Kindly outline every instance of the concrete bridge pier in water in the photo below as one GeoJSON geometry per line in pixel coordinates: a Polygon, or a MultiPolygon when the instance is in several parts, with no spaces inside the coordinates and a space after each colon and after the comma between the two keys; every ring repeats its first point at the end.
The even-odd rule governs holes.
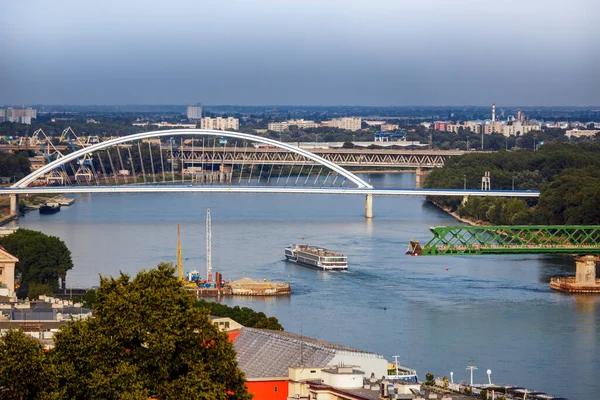
{"type": "Polygon", "coordinates": [[[11,194],[9,195],[10,201],[10,216],[18,216],[19,212],[19,195],[17,194],[11,194]]]}
{"type": "Polygon", "coordinates": [[[365,212],[365,218],[370,219],[374,218],[373,217],[373,196],[372,194],[368,194],[366,195],[365,212]]]}

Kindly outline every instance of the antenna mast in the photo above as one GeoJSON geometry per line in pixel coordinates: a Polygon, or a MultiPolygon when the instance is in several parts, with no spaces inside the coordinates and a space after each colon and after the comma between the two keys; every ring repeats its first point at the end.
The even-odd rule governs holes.
{"type": "Polygon", "coordinates": [[[211,246],[211,222],[210,209],[207,209],[206,226],[206,247],[207,245],[206,253],[207,275],[207,281],[212,283],[212,261],[211,246]]]}

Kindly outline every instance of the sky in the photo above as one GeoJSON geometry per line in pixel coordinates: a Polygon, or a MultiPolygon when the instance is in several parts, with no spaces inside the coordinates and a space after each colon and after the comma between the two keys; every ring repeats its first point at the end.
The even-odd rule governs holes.
{"type": "Polygon", "coordinates": [[[21,0],[3,2],[0,11],[0,104],[58,104],[78,105],[149,104],[314,105],[371,105],[376,106],[447,105],[600,106],[600,0],[163,0],[21,0]]]}

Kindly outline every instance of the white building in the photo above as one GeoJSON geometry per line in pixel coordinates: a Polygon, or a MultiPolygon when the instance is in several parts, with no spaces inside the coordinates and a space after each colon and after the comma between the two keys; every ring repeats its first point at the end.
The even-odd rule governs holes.
{"type": "Polygon", "coordinates": [[[226,130],[230,131],[232,130],[239,131],[239,119],[231,117],[223,118],[224,117],[209,118],[211,117],[206,117],[201,119],[201,129],[220,130],[226,130]]]}
{"type": "Polygon", "coordinates": [[[362,121],[360,117],[344,117],[342,118],[337,118],[330,121],[323,122],[321,126],[327,126],[347,130],[353,131],[357,131],[361,129],[361,125],[362,121]]]}
{"type": "Polygon", "coordinates": [[[191,106],[193,105],[187,106],[187,118],[191,120],[200,120],[202,117],[202,107],[201,103],[197,103],[197,105],[193,106],[191,106]]]}
{"type": "Polygon", "coordinates": [[[576,138],[583,137],[592,137],[599,133],[600,133],[600,130],[596,129],[594,130],[585,130],[574,129],[566,131],[565,135],[568,137],[578,137],[576,138]]]}
{"type": "Polygon", "coordinates": [[[10,107],[6,109],[0,110],[0,123],[5,121],[10,122],[15,122],[25,124],[31,124],[31,120],[37,118],[37,110],[30,108],[22,108],[22,109],[10,107]]]}
{"type": "Polygon", "coordinates": [[[288,130],[292,126],[296,126],[300,129],[315,128],[322,126],[316,122],[309,120],[299,119],[297,120],[291,120],[279,122],[274,122],[268,123],[268,129],[272,131],[278,132],[282,132],[288,130]]]}

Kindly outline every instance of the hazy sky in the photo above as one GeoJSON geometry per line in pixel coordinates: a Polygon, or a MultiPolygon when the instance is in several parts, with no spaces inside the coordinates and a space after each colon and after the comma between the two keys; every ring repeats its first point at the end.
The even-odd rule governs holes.
{"type": "Polygon", "coordinates": [[[0,104],[182,104],[200,102],[207,104],[415,105],[541,105],[600,105],[600,0],[169,0],[161,1],[139,0],[8,0],[0,6],[0,104]]]}

